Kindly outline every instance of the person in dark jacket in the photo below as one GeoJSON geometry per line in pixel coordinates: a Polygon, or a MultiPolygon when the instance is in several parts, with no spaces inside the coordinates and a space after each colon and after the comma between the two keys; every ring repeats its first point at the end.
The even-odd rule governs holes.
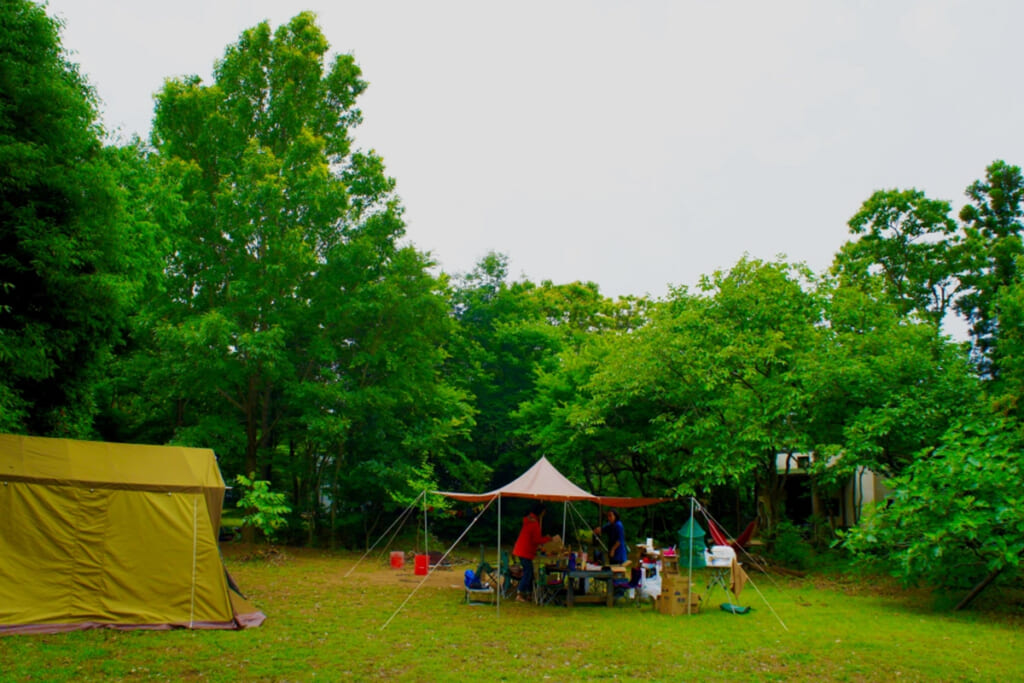
{"type": "Polygon", "coordinates": [[[607,524],[593,529],[595,534],[603,535],[606,540],[610,564],[617,565],[623,564],[629,559],[624,534],[624,528],[618,510],[610,509],[606,512],[607,524]]]}

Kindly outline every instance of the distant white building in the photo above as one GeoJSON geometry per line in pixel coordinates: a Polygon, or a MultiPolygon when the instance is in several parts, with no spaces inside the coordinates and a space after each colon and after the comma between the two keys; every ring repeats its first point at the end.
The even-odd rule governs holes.
{"type": "Polygon", "coordinates": [[[827,518],[833,528],[848,528],[858,523],[866,506],[884,500],[892,491],[885,486],[883,477],[864,467],[859,467],[843,486],[841,493],[827,498],[816,496],[812,489],[809,468],[814,461],[814,455],[803,453],[778,453],[777,458],[777,469],[780,473],[786,473],[786,504],[787,516],[795,523],[807,521],[812,515],[827,518]]]}

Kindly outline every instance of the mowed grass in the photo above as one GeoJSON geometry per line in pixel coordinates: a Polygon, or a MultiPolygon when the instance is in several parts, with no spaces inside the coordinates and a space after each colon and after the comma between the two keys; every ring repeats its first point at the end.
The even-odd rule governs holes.
{"type": "Polygon", "coordinates": [[[227,566],[248,597],[269,616],[261,628],[237,632],[123,632],[99,630],[44,636],[0,637],[0,681],[114,681],[118,680],[241,681],[382,680],[419,681],[586,680],[837,680],[841,681],[946,680],[989,681],[1024,680],[1024,618],[1020,606],[955,614],[936,608],[930,595],[897,591],[888,584],[842,577],[791,579],[753,575],[739,602],[754,607],[749,615],[735,616],[717,608],[727,598],[719,589],[700,615],[672,617],[621,600],[614,608],[590,605],[570,609],[503,602],[500,608],[464,604],[460,587],[467,564],[434,573],[423,583],[409,564],[397,571],[387,566],[385,557],[367,557],[347,578],[359,555],[289,548],[271,559],[245,559],[252,554],[237,544],[224,545],[227,566]]]}

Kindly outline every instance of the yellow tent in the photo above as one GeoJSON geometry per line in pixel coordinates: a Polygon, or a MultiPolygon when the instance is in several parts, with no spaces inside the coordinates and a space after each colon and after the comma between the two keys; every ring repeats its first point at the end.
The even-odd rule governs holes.
{"type": "Polygon", "coordinates": [[[0,634],[16,632],[44,633],[103,627],[122,629],[214,628],[229,629],[257,626],[266,618],[230,586],[217,544],[224,484],[212,450],[204,449],[91,442],[0,434],[0,634]]]}

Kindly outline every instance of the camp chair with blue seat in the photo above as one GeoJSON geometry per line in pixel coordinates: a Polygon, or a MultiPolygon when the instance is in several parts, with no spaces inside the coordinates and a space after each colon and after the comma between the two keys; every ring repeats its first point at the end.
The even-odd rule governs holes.
{"type": "Polygon", "coordinates": [[[476,570],[466,570],[465,575],[465,600],[467,604],[492,603],[496,601],[498,581],[495,576],[495,569],[485,560],[485,548],[481,545],[480,554],[480,560],[476,570]]]}

